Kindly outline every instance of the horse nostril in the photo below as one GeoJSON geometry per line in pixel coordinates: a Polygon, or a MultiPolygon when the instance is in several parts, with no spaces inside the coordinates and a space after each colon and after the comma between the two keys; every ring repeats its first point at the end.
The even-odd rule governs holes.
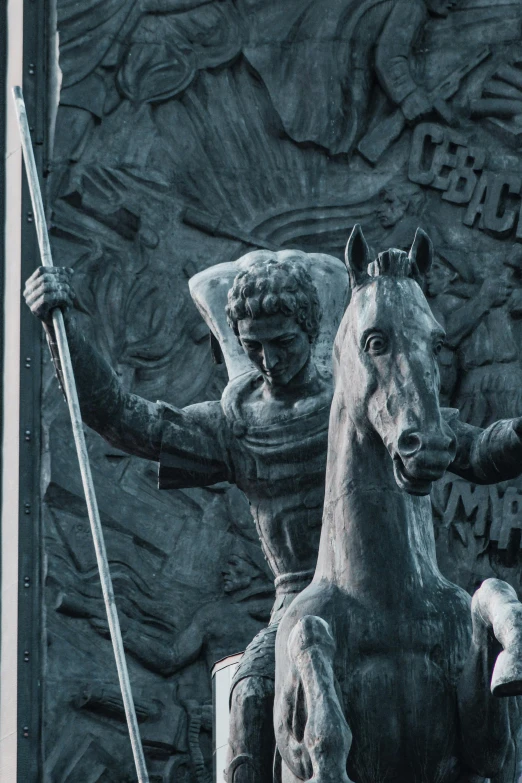
{"type": "Polygon", "coordinates": [[[405,432],[400,435],[398,442],[398,450],[402,458],[409,458],[415,455],[422,447],[422,441],[420,435],[415,432],[405,432]]]}

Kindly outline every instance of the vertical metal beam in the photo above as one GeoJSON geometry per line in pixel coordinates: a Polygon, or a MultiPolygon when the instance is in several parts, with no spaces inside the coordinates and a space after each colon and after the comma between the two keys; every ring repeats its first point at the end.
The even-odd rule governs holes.
{"type": "MultiPolygon", "coordinates": [[[[18,743],[17,700],[18,576],[18,527],[19,383],[19,355],[20,311],[18,294],[20,286],[21,156],[14,109],[5,94],[3,105],[7,115],[5,173],[5,240],[3,264],[4,288],[3,304],[5,319],[3,323],[4,338],[2,411],[4,415],[2,445],[4,458],[2,466],[2,496],[1,519],[2,532],[1,585],[2,604],[1,625],[2,630],[0,672],[0,781],[11,783],[17,778],[17,751],[18,743]]],[[[0,4],[7,13],[7,23],[2,29],[7,38],[7,47],[1,51],[7,54],[7,75],[8,89],[22,78],[23,17],[23,4],[14,0],[0,4]]]]}
{"type": "MultiPolygon", "coordinates": [[[[64,390],[68,405],[91,529],[102,590],[118,676],[139,783],[149,783],[126,661],[110,571],[84,431],[80,407],[63,314],[57,307],[52,314],[53,327],[59,359],[64,390]]],[[[39,247],[41,264],[45,267],[53,267],[53,263],[44,207],[23,95],[20,86],[14,86],[13,97],[16,105],[26,173],[31,196],[33,215],[39,247]]]]}
{"type": "MultiPolygon", "coordinates": [[[[26,307],[22,307],[21,314],[19,505],[19,579],[18,648],[18,747],[17,780],[21,783],[39,783],[43,782],[42,703],[42,670],[43,654],[42,600],[43,586],[40,480],[41,379],[42,343],[41,330],[26,307]]],[[[47,36],[47,0],[24,0],[23,85],[38,171],[42,178],[45,165],[43,154],[46,131],[47,65],[46,58],[47,36]]],[[[30,195],[24,173],[22,192],[22,284],[38,264],[39,253],[35,234],[30,195]]]]}

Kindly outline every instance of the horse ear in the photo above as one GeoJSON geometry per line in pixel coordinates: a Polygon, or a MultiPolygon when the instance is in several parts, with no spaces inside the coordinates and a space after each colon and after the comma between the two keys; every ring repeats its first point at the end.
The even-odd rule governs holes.
{"type": "Polygon", "coordinates": [[[433,255],[433,245],[431,240],[425,231],[419,227],[417,229],[413,243],[409,253],[409,258],[412,263],[412,267],[422,278],[426,275],[432,265],[433,255]]]}
{"type": "Polygon", "coordinates": [[[360,225],[356,224],[352,231],[346,246],[345,257],[345,261],[350,278],[352,289],[362,284],[368,277],[367,269],[371,260],[369,248],[365,239],[360,225]]]}

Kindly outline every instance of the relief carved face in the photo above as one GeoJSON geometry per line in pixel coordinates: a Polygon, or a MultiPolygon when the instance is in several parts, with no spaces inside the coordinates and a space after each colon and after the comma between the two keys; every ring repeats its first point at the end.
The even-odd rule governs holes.
{"type": "Polygon", "coordinates": [[[451,283],[458,276],[454,272],[445,265],[435,259],[430,269],[426,275],[427,292],[430,297],[435,297],[445,292],[449,287],[451,283]]]}
{"type": "Polygon", "coordinates": [[[311,347],[309,336],[296,321],[294,317],[277,313],[272,315],[265,315],[254,318],[246,318],[239,321],[238,326],[240,342],[252,363],[260,370],[269,386],[286,386],[303,370],[310,357],[311,347]]]}
{"type": "Polygon", "coordinates": [[[402,198],[396,193],[391,190],[386,190],[381,195],[382,202],[377,209],[377,216],[383,228],[392,228],[403,218],[406,213],[408,206],[408,201],[402,198]]]}
{"type": "Polygon", "coordinates": [[[245,588],[249,586],[252,580],[252,569],[248,562],[236,555],[231,555],[228,559],[226,565],[222,568],[222,573],[225,593],[229,594],[245,588]]]}

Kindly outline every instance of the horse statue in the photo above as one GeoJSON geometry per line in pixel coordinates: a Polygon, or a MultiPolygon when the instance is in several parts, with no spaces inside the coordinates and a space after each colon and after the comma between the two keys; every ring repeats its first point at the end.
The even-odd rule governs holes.
{"type": "Polygon", "coordinates": [[[313,582],[292,602],[279,628],[276,646],[276,699],[274,719],[283,783],[478,783],[488,778],[497,783],[516,781],[519,701],[515,696],[522,693],[522,605],[508,583],[488,578],[471,599],[466,592],[442,577],[437,565],[429,491],[455,458],[456,439],[438,404],[439,376],[436,357],[445,335],[433,316],[418,282],[429,269],[432,254],[431,241],[420,229],[409,253],[391,249],[372,260],[360,227],[356,226],[347,245],[346,262],[354,291],[338,331],[334,348],[335,391],[331,410],[325,500],[319,557],[313,582]]]}

